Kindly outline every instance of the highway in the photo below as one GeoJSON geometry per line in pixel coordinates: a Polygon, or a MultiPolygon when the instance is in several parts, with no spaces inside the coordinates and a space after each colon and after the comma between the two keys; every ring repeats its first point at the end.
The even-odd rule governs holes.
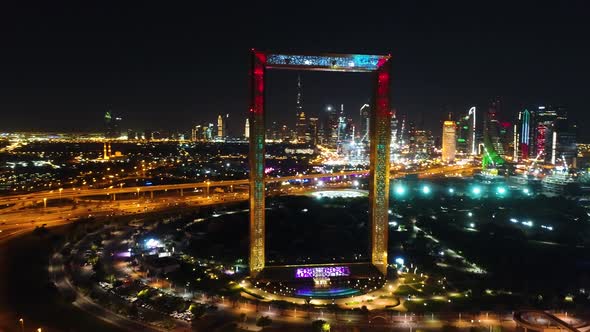
{"type": "Polygon", "coordinates": [[[8,212],[0,214],[0,242],[5,241],[9,239],[31,231],[38,227],[45,225],[45,227],[53,227],[67,224],[79,218],[104,216],[111,215],[125,215],[143,213],[183,205],[200,206],[231,202],[242,201],[246,200],[248,196],[246,192],[237,193],[215,194],[210,196],[209,198],[201,196],[181,197],[167,197],[154,200],[147,199],[137,200],[106,201],[100,202],[83,202],[73,206],[70,205],[66,206],[42,208],[31,208],[8,212]]]}
{"type": "MultiPolygon", "coordinates": [[[[138,195],[139,199],[85,201],[81,200],[78,204],[63,206],[47,206],[39,205],[35,208],[25,208],[19,203],[64,198],[78,198],[98,196],[103,196],[107,194],[138,193],[187,189],[193,190],[199,188],[210,187],[248,185],[248,180],[236,180],[178,184],[142,187],[133,187],[113,189],[65,189],[60,192],[53,191],[3,197],[0,201],[2,205],[14,205],[0,211],[0,242],[33,230],[37,227],[44,225],[48,227],[64,225],[77,219],[92,216],[120,215],[142,213],[185,204],[197,206],[202,205],[209,205],[248,199],[248,193],[244,191],[239,192],[213,193],[207,197],[203,195],[169,196],[159,196],[154,198],[147,195],[143,197],[138,195]]],[[[448,166],[434,169],[429,169],[412,173],[400,172],[395,173],[393,177],[401,177],[411,174],[417,174],[421,178],[435,177],[451,173],[474,171],[477,167],[448,166]]],[[[331,178],[339,176],[366,175],[368,171],[347,172],[320,174],[311,174],[278,178],[268,178],[267,182],[287,181],[300,179],[331,178]]],[[[292,186],[290,190],[304,190],[298,186],[292,186]]]]}
{"type": "MultiPolygon", "coordinates": [[[[117,195],[124,194],[136,194],[148,192],[150,193],[162,191],[207,188],[224,187],[248,185],[249,181],[248,179],[234,180],[208,181],[201,182],[147,186],[125,187],[119,187],[95,189],[85,188],[63,188],[63,189],[0,197],[0,205],[7,205],[46,202],[50,200],[61,199],[73,199],[92,196],[117,195]]],[[[392,171],[392,178],[398,178],[414,174],[420,177],[430,177],[453,173],[469,172],[480,168],[469,165],[464,166],[448,166],[433,168],[410,172],[400,172],[392,171]]],[[[264,181],[268,183],[309,179],[326,179],[345,176],[366,176],[370,172],[366,170],[364,171],[346,171],[335,173],[309,174],[302,174],[294,176],[268,178],[264,181]]]]}

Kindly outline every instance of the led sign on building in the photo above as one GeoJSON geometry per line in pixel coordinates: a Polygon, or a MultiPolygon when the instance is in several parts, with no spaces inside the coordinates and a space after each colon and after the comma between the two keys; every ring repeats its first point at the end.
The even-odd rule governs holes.
{"type": "Polygon", "coordinates": [[[350,276],[350,271],[349,267],[343,266],[331,266],[327,267],[305,267],[296,269],[296,278],[322,278],[333,277],[350,276]]]}

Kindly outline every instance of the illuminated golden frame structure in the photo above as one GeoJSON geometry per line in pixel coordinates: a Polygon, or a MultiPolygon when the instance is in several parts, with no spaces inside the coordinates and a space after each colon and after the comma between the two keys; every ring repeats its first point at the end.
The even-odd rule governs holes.
{"type": "Polygon", "coordinates": [[[337,54],[308,55],[302,54],[281,54],[257,51],[252,49],[251,84],[251,100],[249,112],[250,136],[249,147],[250,229],[250,253],[249,257],[250,275],[256,277],[265,267],[266,260],[265,251],[265,133],[265,74],[267,69],[284,69],[347,72],[369,72],[375,75],[374,97],[369,119],[370,135],[370,158],[369,191],[371,229],[370,233],[371,245],[371,263],[383,274],[387,274],[388,256],[388,222],[389,196],[391,115],[389,98],[390,92],[390,62],[391,56],[369,55],[337,54]]]}

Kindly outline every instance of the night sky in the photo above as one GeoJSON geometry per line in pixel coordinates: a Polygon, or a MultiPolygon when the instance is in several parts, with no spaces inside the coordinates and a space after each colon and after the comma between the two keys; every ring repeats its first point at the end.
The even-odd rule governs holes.
{"type": "MultiPolygon", "coordinates": [[[[108,108],[123,116],[125,128],[157,128],[187,130],[194,124],[215,121],[218,113],[230,113],[230,130],[241,132],[248,105],[249,48],[287,52],[317,52],[393,54],[392,106],[417,122],[435,130],[448,112],[465,112],[472,104],[484,109],[495,96],[502,101],[502,118],[509,119],[522,107],[549,104],[567,106],[571,118],[583,129],[590,119],[587,107],[590,88],[590,32],[589,7],[582,1],[553,1],[551,5],[532,2],[472,1],[468,2],[446,1],[388,1],[381,5],[374,2],[331,2],[324,8],[313,2],[295,1],[262,3],[249,1],[239,7],[223,1],[215,9],[196,0],[183,7],[168,1],[142,3],[101,1],[91,5],[83,0],[75,7],[50,0],[39,4],[23,1],[2,4],[0,10],[0,130],[99,130],[102,125],[102,116],[108,108]]],[[[316,116],[326,104],[343,105],[347,113],[356,115],[360,106],[370,98],[370,74],[303,73],[305,111],[316,116]]],[[[276,71],[269,74],[268,119],[294,124],[297,71],[276,71]]]]}

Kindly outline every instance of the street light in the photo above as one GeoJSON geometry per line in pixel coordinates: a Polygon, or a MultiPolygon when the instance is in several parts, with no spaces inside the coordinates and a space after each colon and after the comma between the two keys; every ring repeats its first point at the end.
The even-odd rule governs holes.
{"type": "Polygon", "coordinates": [[[47,206],[47,198],[43,198],[44,206],[45,209],[47,206]]]}
{"type": "Polygon", "coordinates": [[[482,194],[481,193],[481,188],[479,187],[475,187],[472,189],[472,193],[476,195],[482,194]]]}
{"type": "Polygon", "coordinates": [[[404,194],[405,192],[405,187],[403,185],[399,184],[395,186],[394,190],[396,194],[400,196],[404,194]]]}

